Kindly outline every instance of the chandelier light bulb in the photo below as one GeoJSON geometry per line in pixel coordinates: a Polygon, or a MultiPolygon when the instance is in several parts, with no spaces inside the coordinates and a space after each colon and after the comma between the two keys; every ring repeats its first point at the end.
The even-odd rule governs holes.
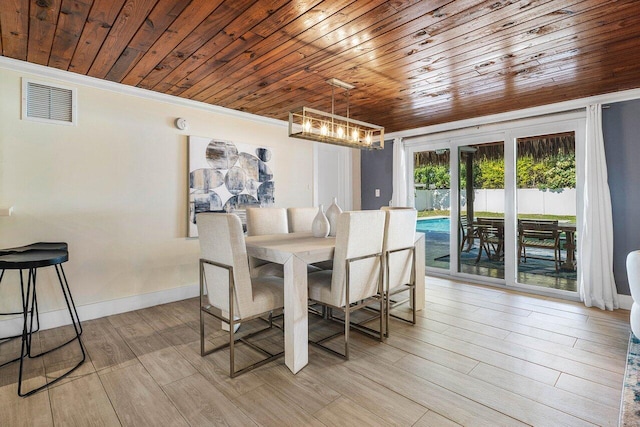
{"type": "Polygon", "coordinates": [[[306,132],[310,132],[312,127],[311,121],[309,120],[307,120],[304,125],[304,131],[306,132]]]}
{"type": "Polygon", "coordinates": [[[328,129],[326,125],[326,124],[323,123],[321,127],[321,135],[326,136],[328,133],[328,129]]]}
{"type": "Polygon", "coordinates": [[[353,141],[358,141],[359,137],[359,133],[358,129],[354,129],[352,133],[352,137],[353,141]]]}
{"type": "Polygon", "coordinates": [[[344,131],[342,127],[340,125],[337,129],[337,135],[339,138],[343,138],[344,134],[344,131]]]}

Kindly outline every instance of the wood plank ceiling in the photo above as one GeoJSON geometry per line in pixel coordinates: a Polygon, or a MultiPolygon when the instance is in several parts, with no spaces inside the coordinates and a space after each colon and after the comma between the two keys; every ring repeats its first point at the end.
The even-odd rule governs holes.
{"type": "MultiPolygon", "coordinates": [[[[4,56],[286,121],[288,111],[303,105],[331,111],[331,88],[325,80],[334,77],[357,86],[350,93],[351,117],[385,126],[387,132],[396,131],[626,89],[640,87],[640,1],[634,0],[433,0],[429,1],[277,0],[1,0],[0,5],[0,51],[4,56]]],[[[336,92],[336,113],[346,115],[345,92],[336,92]]]]}

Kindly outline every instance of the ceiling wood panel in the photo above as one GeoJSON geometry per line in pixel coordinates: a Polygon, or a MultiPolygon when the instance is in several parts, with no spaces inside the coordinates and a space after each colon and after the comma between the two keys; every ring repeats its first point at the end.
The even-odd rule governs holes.
{"type": "Polygon", "coordinates": [[[285,4],[286,0],[272,0],[270,1],[261,1],[253,4],[247,9],[242,8],[233,12],[233,20],[207,42],[189,55],[187,59],[175,58],[174,63],[165,66],[166,73],[157,77],[152,89],[170,93],[169,89],[208,60],[228,48],[231,54],[241,52],[264,38],[255,33],[245,29],[253,27],[269,17],[273,12],[285,4]]]}
{"type": "Polygon", "coordinates": [[[105,77],[108,80],[118,82],[123,78],[167,29],[184,10],[189,5],[189,0],[160,0],[146,19],[144,23],[138,30],[128,45],[113,65],[105,77]]]}
{"type": "MultiPolygon", "coordinates": [[[[194,98],[209,103],[217,104],[222,98],[231,102],[235,99],[240,99],[255,92],[259,98],[259,91],[273,93],[278,89],[278,85],[287,74],[281,69],[290,69],[302,61],[308,62],[307,58],[312,56],[310,45],[312,44],[316,52],[321,49],[325,49],[330,38],[321,37],[322,31],[318,32],[318,28],[312,27],[300,37],[302,44],[306,37],[313,40],[305,46],[308,53],[304,54],[294,46],[289,46],[290,53],[286,54],[282,51],[278,51],[278,54],[271,57],[272,61],[268,63],[263,62],[260,66],[260,72],[238,80],[222,79],[214,85],[209,86],[208,90],[197,94],[194,98]],[[204,97],[215,91],[219,91],[210,96],[204,97]]],[[[329,34],[339,32],[348,33],[360,22],[358,18],[368,14],[368,10],[359,8],[355,3],[344,9],[355,8],[354,12],[348,11],[344,14],[345,19],[357,18],[348,22],[344,20],[333,22],[323,22],[318,25],[328,29],[335,28],[329,34]]],[[[387,11],[373,10],[372,12],[380,14],[387,11]]],[[[250,62],[249,67],[257,67],[250,62]]],[[[305,90],[304,85],[299,85],[301,89],[305,90]]],[[[242,68],[238,72],[242,72],[242,68]]]]}
{"type": "Polygon", "coordinates": [[[351,0],[337,0],[327,5],[323,2],[311,9],[300,18],[285,26],[272,37],[267,38],[268,42],[252,48],[249,54],[236,57],[199,81],[192,84],[181,96],[206,102],[207,98],[211,96],[219,90],[216,84],[224,79],[239,80],[252,74],[245,71],[250,69],[258,72],[266,65],[279,60],[283,55],[303,46],[318,38],[313,36],[313,27],[322,23],[327,27],[331,24],[324,22],[326,16],[332,16],[354,1],[351,0]]]}
{"type": "MultiPolygon", "coordinates": [[[[234,51],[224,51],[219,55],[215,55],[211,57],[197,69],[178,82],[169,87],[167,84],[166,88],[167,92],[175,95],[179,95],[186,90],[191,88],[190,82],[194,81],[198,81],[222,66],[226,66],[227,69],[235,67],[239,69],[250,65],[239,65],[237,60],[234,64],[227,64],[234,58],[238,56],[239,51],[234,55],[234,51]]],[[[262,40],[257,40],[253,43],[246,43],[245,55],[242,55],[242,60],[246,60],[246,57],[252,58],[257,57],[261,58],[264,64],[266,57],[259,55],[260,50],[266,47],[268,52],[275,37],[280,37],[280,35],[272,33],[267,34],[264,30],[261,29],[259,24],[248,33],[259,33],[264,35],[262,40]]],[[[199,88],[193,88],[191,92],[195,92],[199,88]]],[[[246,34],[240,39],[247,39],[246,34]]],[[[291,24],[287,30],[291,30],[291,24]]],[[[277,53],[271,52],[274,56],[277,53]]],[[[265,20],[261,24],[269,21],[265,20]]],[[[162,82],[168,84],[172,82],[162,82]]],[[[204,87],[201,83],[199,87],[204,87]]],[[[259,67],[256,63],[255,67],[259,67]]],[[[263,74],[265,70],[261,70],[263,74]]]]}
{"type": "Polygon", "coordinates": [[[151,47],[145,52],[140,60],[122,80],[122,83],[135,86],[139,84],[146,75],[156,67],[160,67],[159,63],[164,57],[168,55],[195,29],[222,3],[222,0],[194,0],[176,19],[173,23],[151,47]]]}
{"type": "Polygon", "coordinates": [[[87,74],[95,58],[99,52],[105,40],[123,5],[125,0],[115,0],[111,1],[103,0],[95,0],[91,6],[90,12],[83,29],[69,66],[69,70],[81,74],[87,74]]]}
{"type": "Polygon", "coordinates": [[[147,16],[156,4],[158,0],[130,0],[126,1],[117,18],[104,41],[89,70],[87,75],[100,78],[104,78],[139,28],[145,21],[147,16]]]}
{"type": "Polygon", "coordinates": [[[33,5],[29,9],[29,33],[28,40],[27,61],[47,66],[51,50],[60,8],[60,0],[32,0],[33,5]]]}
{"type": "Polygon", "coordinates": [[[77,46],[92,5],[92,0],[83,1],[75,0],[62,0],[61,6],[54,38],[48,63],[50,67],[66,70],[68,69],[77,46]]]}
{"type": "MultiPolygon", "coordinates": [[[[410,82],[411,92],[422,90],[420,84],[433,88],[434,83],[438,82],[439,76],[446,76],[453,79],[452,75],[465,66],[455,62],[460,50],[458,43],[462,46],[463,51],[478,52],[477,44],[473,43],[468,37],[462,38],[463,33],[458,32],[455,36],[450,34],[443,40],[450,40],[447,44],[429,40],[428,56],[421,55],[411,44],[407,46],[390,51],[388,55],[389,59],[381,57],[377,58],[376,63],[380,65],[385,64],[394,70],[400,68],[405,61],[406,55],[415,56],[411,59],[420,64],[419,68],[411,70],[401,70],[410,82]]],[[[347,73],[351,81],[377,81],[372,78],[375,73],[363,58],[346,58],[352,66],[347,73]]],[[[377,96],[391,97],[395,94],[404,92],[405,88],[395,84],[390,84],[385,88],[380,89],[376,83],[375,96],[366,97],[375,101],[377,96]]],[[[471,57],[471,63],[476,67],[480,67],[487,62],[481,59],[480,62],[474,53],[471,57]]],[[[512,36],[507,29],[497,42],[503,44],[512,36]]],[[[335,68],[329,69],[325,68],[317,71],[329,74],[335,72],[335,68]]],[[[419,32],[422,38],[424,32],[431,34],[431,28],[419,32]]],[[[499,21],[492,26],[501,27],[506,24],[499,21]]],[[[252,89],[253,96],[259,95],[261,91],[252,89]]],[[[540,28],[540,20],[533,28],[540,28]]],[[[360,92],[354,94],[357,100],[360,95],[360,92]]],[[[477,71],[471,70],[474,76],[477,71]]],[[[360,88],[365,88],[365,85],[359,85],[360,88]]],[[[439,93],[437,89],[431,93],[439,93]]],[[[396,40],[395,45],[401,46],[396,40]]],[[[492,25],[491,21],[484,22],[492,25]]],[[[511,53],[509,57],[515,55],[511,53]]]]}
{"type": "Polygon", "coordinates": [[[225,29],[232,21],[238,17],[245,11],[249,9],[253,2],[252,0],[238,0],[230,3],[226,2],[222,4],[176,47],[175,50],[165,57],[139,84],[140,87],[151,89],[176,67],[181,63],[191,57],[195,52],[209,41],[213,39],[212,43],[224,43],[224,39],[229,38],[225,29]]]}
{"type": "Polygon", "coordinates": [[[3,56],[8,56],[17,59],[26,60],[27,54],[29,14],[30,5],[28,0],[6,0],[0,2],[0,25],[3,49],[3,56]]]}
{"type": "MultiPolygon", "coordinates": [[[[325,80],[334,77],[357,86],[350,94],[351,117],[385,126],[387,132],[519,109],[614,91],[640,87],[640,0],[399,0],[395,1],[369,0],[266,0],[257,2],[246,0],[1,0],[0,5],[0,54],[9,57],[164,93],[284,120],[292,109],[305,105],[329,111],[331,103],[331,88],[325,80]]],[[[345,114],[346,104],[345,94],[336,90],[336,113],[345,114]]]]}

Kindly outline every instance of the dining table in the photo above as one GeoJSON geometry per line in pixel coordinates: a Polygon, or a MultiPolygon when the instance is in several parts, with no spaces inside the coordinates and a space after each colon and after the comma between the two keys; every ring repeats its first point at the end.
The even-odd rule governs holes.
{"type": "Polygon", "coordinates": [[[576,270],[576,258],[575,254],[576,248],[576,243],[575,236],[577,228],[576,223],[564,222],[559,222],[558,226],[558,230],[565,233],[565,244],[566,256],[565,261],[561,264],[561,268],[565,270],[574,271],[576,270]]]}
{"type": "MultiPolygon", "coordinates": [[[[248,256],[283,265],[284,275],[284,319],[285,365],[295,374],[308,364],[308,308],[307,265],[333,259],[336,241],[335,237],[316,238],[310,233],[288,233],[271,235],[249,236],[245,238],[247,252],[248,256]]],[[[415,301],[410,301],[411,306],[415,305],[417,311],[424,309],[425,293],[425,240],[423,233],[416,233],[415,246],[415,259],[421,261],[415,263],[414,268],[416,291],[415,301]]]]}

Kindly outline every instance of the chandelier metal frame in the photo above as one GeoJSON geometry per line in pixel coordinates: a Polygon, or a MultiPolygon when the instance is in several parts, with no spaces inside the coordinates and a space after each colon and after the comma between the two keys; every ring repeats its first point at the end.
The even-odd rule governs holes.
{"type": "Polygon", "coordinates": [[[349,118],[349,92],[354,86],[334,78],[326,81],[332,86],[331,102],[332,100],[331,113],[307,107],[303,107],[289,112],[289,136],[291,137],[361,149],[376,150],[384,148],[384,127],[349,118]],[[336,87],[346,90],[347,103],[346,117],[335,114],[335,95],[334,91],[336,87]]]}

